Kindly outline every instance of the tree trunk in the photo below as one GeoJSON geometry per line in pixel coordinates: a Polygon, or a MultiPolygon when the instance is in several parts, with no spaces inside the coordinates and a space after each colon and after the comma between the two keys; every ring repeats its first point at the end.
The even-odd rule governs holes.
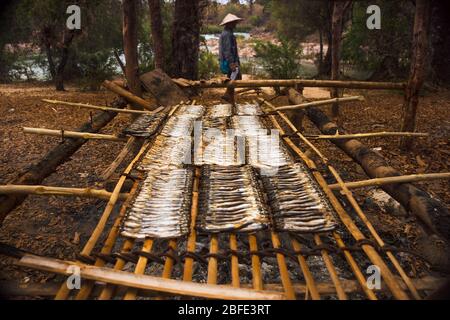
{"type": "MultiPolygon", "coordinates": [[[[41,184],[42,181],[56,170],[58,166],[71,159],[69,158],[88,140],[82,139],[66,138],[63,143],[59,144],[47,153],[39,162],[32,165],[23,172],[18,174],[17,178],[8,182],[8,184],[31,185],[41,184]]],[[[26,199],[27,195],[12,194],[8,195],[0,195],[0,227],[6,217],[11,211],[22,203],[26,199]]],[[[117,114],[113,112],[101,112],[93,118],[92,123],[89,121],[80,127],[75,131],[83,132],[96,133],[110,122],[117,114]]],[[[113,106],[117,108],[125,108],[126,102],[121,99],[113,102],[113,106]]]]}
{"type": "MultiPolygon", "coordinates": [[[[415,131],[416,125],[416,117],[419,97],[419,93],[425,79],[426,73],[428,49],[428,38],[431,7],[429,0],[416,0],[416,7],[414,25],[412,55],[410,73],[408,83],[405,91],[405,95],[403,107],[403,121],[401,130],[411,132],[415,131]]],[[[401,138],[400,145],[401,149],[406,150],[410,150],[414,140],[408,137],[401,138]]]]}
{"type": "MultiPolygon", "coordinates": [[[[135,95],[141,97],[142,93],[141,85],[139,79],[139,73],[138,54],[137,47],[138,43],[137,36],[137,17],[136,10],[137,0],[123,0],[123,44],[126,63],[125,67],[127,82],[130,91],[135,95]]],[[[132,105],[133,109],[142,109],[139,105],[132,105]]]]}
{"type": "Polygon", "coordinates": [[[450,11],[450,1],[432,1],[431,27],[430,33],[431,41],[431,57],[430,61],[431,65],[432,76],[431,80],[440,84],[450,84],[450,64],[448,60],[450,56],[450,31],[450,19],[448,19],[448,14],[450,11]]]}
{"type": "Polygon", "coordinates": [[[323,49],[323,30],[321,29],[319,29],[319,57],[318,66],[319,74],[323,69],[323,49]]]}
{"type": "Polygon", "coordinates": [[[204,6],[205,2],[204,0],[177,0],[175,3],[174,20],[173,22],[172,47],[171,59],[172,61],[171,76],[175,78],[198,79],[198,68],[199,48],[200,38],[201,16],[201,12],[204,6]]]}
{"type": "MultiPolygon", "coordinates": [[[[383,185],[382,189],[403,205],[406,209],[411,211],[424,226],[428,233],[433,234],[439,234],[445,238],[450,240],[450,216],[448,210],[438,201],[429,196],[426,192],[408,183],[403,184],[383,185]]],[[[364,169],[367,175],[371,178],[377,178],[397,176],[401,175],[398,171],[388,165],[387,161],[379,154],[355,139],[350,139],[334,140],[329,140],[341,149],[364,169]]],[[[345,134],[345,130],[339,127],[334,123],[318,108],[311,107],[306,110],[306,114],[311,121],[316,125],[323,134],[330,135],[335,135],[338,130],[340,134],[345,134]]],[[[296,97],[295,90],[289,89],[289,99],[292,104],[298,104],[305,101],[296,97]]]]}
{"type": "Polygon", "coordinates": [[[52,80],[55,81],[56,72],[56,68],[55,65],[51,51],[51,40],[50,42],[51,33],[50,28],[46,27],[44,27],[41,33],[41,39],[43,46],[43,50],[46,54],[47,60],[49,66],[49,70],[52,80]]]}
{"type": "Polygon", "coordinates": [[[163,26],[161,14],[161,0],[148,0],[149,7],[150,11],[151,25],[151,30],[153,46],[155,66],[155,69],[160,69],[164,70],[165,60],[164,44],[163,31],[163,26]]]}
{"type": "MultiPolygon", "coordinates": [[[[334,4],[332,18],[332,34],[331,57],[331,80],[338,80],[340,77],[340,59],[341,43],[343,24],[345,12],[351,1],[334,1],[334,4]]],[[[332,105],[332,115],[334,119],[338,119],[339,115],[339,106],[337,103],[332,105]]],[[[340,96],[340,91],[336,88],[331,88],[331,97],[336,98],[340,96]]]]}
{"type": "Polygon", "coordinates": [[[254,4],[254,0],[249,0],[249,15],[253,15],[254,4]]]}
{"type": "Polygon", "coordinates": [[[69,48],[75,36],[75,31],[71,30],[64,30],[63,34],[63,38],[61,43],[60,54],[60,60],[56,68],[54,77],[55,85],[57,91],[65,91],[64,84],[64,70],[68,60],[69,56],[69,48]]]}

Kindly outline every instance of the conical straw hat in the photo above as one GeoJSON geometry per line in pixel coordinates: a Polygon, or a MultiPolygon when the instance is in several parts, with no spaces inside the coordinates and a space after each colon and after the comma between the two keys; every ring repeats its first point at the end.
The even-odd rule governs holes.
{"type": "Polygon", "coordinates": [[[223,20],[220,24],[220,26],[222,26],[231,22],[240,21],[244,19],[240,18],[233,14],[227,14],[223,20]]]}

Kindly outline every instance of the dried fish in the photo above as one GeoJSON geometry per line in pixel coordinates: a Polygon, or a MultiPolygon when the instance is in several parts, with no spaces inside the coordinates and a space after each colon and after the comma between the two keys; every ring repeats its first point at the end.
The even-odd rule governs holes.
{"type": "Polygon", "coordinates": [[[205,110],[204,106],[200,105],[182,105],[176,110],[175,115],[176,116],[182,116],[194,118],[194,119],[199,118],[203,115],[205,110]]]}
{"type": "Polygon", "coordinates": [[[188,233],[189,229],[189,224],[191,204],[193,172],[193,168],[181,168],[172,166],[164,169],[157,169],[149,173],[142,184],[129,210],[122,226],[122,235],[129,237],[142,239],[147,237],[158,238],[173,238],[182,236],[188,233]]]}
{"type": "Polygon", "coordinates": [[[217,118],[228,117],[232,116],[232,105],[230,104],[217,104],[219,105],[214,105],[208,108],[205,115],[206,118],[217,118]]]}
{"type": "Polygon", "coordinates": [[[260,106],[256,104],[252,104],[246,103],[248,104],[237,104],[236,107],[236,114],[240,116],[254,116],[261,115],[264,113],[263,112],[260,106]]]}
{"type": "Polygon", "coordinates": [[[318,185],[305,166],[299,162],[295,164],[280,166],[277,171],[277,175],[261,175],[262,179],[272,213],[274,226],[276,230],[298,232],[321,232],[333,230],[336,226],[336,222],[335,213],[323,192],[318,185]]]}
{"type": "Polygon", "coordinates": [[[259,230],[267,227],[269,222],[267,210],[262,201],[262,197],[253,172],[251,166],[218,166],[206,165],[202,167],[202,176],[200,184],[199,209],[199,216],[197,222],[197,228],[202,231],[214,233],[216,232],[231,231],[247,232],[259,230]]]}
{"type": "Polygon", "coordinates": [[[133,123],[123,130],[123,134],[138,137],[149,137],[155,134],[161,124],[167,116],[167,114],[163,112],[160,112],[155,114],[144,114],[139,116],[133,123]]]}
{"type": "Polygon", "coordinates": [[[156,168],[176,165],[191,164],[191,159],[192,139],[190,136],[186,137],[167,137],[160,135],[155,140],[153,144],[140,163],[137,167],[137,169],[145,171],[150,171],[156,168]]]}

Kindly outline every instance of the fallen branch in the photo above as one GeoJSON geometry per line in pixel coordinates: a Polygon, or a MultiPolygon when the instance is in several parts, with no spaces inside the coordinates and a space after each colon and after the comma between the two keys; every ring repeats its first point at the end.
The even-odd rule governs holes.
{"type": "Polygon", "coordinates": [[[369,133],[347,134],[324,135],[306,135],[304,136],[313,139],[319,139],[330,140],[343,139],[362,138],[375,137],[398,136],[422,137],[428,137],[429,135],[428,133],[406,132],[378,132],[374,133],[369,133]]]}
{"type": "Polygon", "coordinates": [[[62,105],[79,107],[84,108],[98,110],[107,111],[111,111],[119,113],[141,114],[153,114],[154,112],[139,110],[125,109],[121,109],[103,106],[97,106],[88,104],[60,101],[56,100],[42,99],[42,101],[47,103],[54,104],[62,105]]]}
{"type": "Polygon", "coordinates": [[[336,98],[323,100],[304,103],[299,104],[286,106],[276,107],[275,110],[280,111],[287,110],[291,110],[304,109],[310,107],[327,105],[335,103],[340,103],[354,101],[365,101],[364,97],[362,96],[354,96],[350,97],[336,98]]]}
{"type": "MultiPolygon", "coordinates": [[[[364,187],[379,186],[391,184],[405,183],[414,182],[427,181],[441,179],[450,179],[450,173],[433,173],[431,174],[417,174],[400,176],[380,178],[371,179],[353,182],[346,182],[345,185],[348,189],[362,188],[364,187]]],[[[341,186],[338,184],[329,185],[330,189],[335,190],[341,190],[341,186]]]]}
{"type": "Polygon", "coordinates": [[[33,134],[43,135],[56,136],[62,137],[64,139],[65,137],[72,138],[90,139],[103,140],[110,141],[123,142],[127,140],[114,135],[98,134],[89,133],[72,131],[59,130],[55,130],[42,128],[34,128],[24,127],[23,130],[24,133],[33,134]]]}
{"type": "MultiPolygon", "coordinates": [[[[59,187],[36,185],[37,186],[21,185],[0,185],[0,194],[15,194],[30,195],[28,194],[51,196],[70,196],[88,198],[95,198],[109,200],[111,193],[105,190],[94,189],[88,188],[81,188],[59,187]]],[[[121,194],[119,198],[123,200],[129,195],[127,194],[121,194]]]]}
{"type": "Polygon", "coordinates": [[[149,102],[133,94],[127,90],[110,81],[106,80],[103,82],[103,86],[109,90],[117,94],[125,99],[130,102],[140,106],[150,111],[154,111],[155,113],[160,111],[164,108],[153,105],[149,102]]]}

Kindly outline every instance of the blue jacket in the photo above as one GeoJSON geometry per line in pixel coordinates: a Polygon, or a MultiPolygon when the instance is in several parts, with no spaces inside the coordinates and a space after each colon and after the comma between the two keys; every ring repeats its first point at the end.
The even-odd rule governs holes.
{"type": "Polygon", "coordinates": [[[236,38],[232,30],[225,28],[221,34],[219,40],[219,58],[221,62],[225,60],[229,63],[240,63],[238,52],[237,43],[236,38]]]}

